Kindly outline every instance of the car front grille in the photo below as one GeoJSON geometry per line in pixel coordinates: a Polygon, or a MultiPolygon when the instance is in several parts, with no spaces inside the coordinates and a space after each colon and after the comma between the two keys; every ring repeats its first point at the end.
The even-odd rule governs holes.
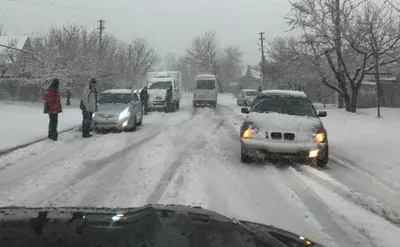
{"type": "MultiPolygon", "coordinates": [[[[283,134],[279,132],[271,132],[270,135],[271,139],[276,140],[282,140],[282,136],[284,140],[293,141],[295,138],[295,134],[293,133],[283,133],[283,134]]],[[[267,140],[269,138],[268,133],[269,132],[266,132],[266,136],[267,140]]]]}

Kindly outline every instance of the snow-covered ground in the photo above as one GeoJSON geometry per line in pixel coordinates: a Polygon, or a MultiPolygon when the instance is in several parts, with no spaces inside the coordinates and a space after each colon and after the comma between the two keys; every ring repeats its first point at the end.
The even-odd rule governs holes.
{"type": "MultiPolygon", "coordinates": [[[[324,171],[305,166],[281,167],[268,164],[241,164],[240,159],[240,147],[238,130],[244,116],[231,95],[218,95],[219,104],[216,109],[206,108],[193,109],[191,105],[191,95],[184,95],[181,109],[174,113],[153,112],[144,118],[144,123],[136,132],[96,135],[90,139],[81,139],[78,130],[69,131],[60,135],[60,142],[43,141],[0,157],[0,206],[87,206],[126,207],[139,206],[149,203],[168,203],[203,206],[229,216],[277,226],[300,234],[330,246],[382,246],[395,247],[400,246],[400,216],[400,198],[395,181],[384,179],[383,175],[396,177],[395,169],[388,173],[388,163],[378,162],[381,149],[375,149],[375,167],[363,162],[363,148],[358,148],[357,143],[349,141],[359,138],[361,147],[366,147],[371,158],[373,148],[366,143],[375,145],[372,134],[366,135],[367,129],[361,130],[356,124],[365,121],[369,127],[377,126],[381,130],[388,131],[396,114],[384,111],[384,119],[375,119],[366,115],[351,116],[333,109],[328,111],[328,117],[323,120],[329,133],[333,159],[324,171]],[[346,125],[348,133],[342,133],[346,125]],[[381,174],[378,166],[382,166],[381,174]]],[[[383,143],[385,139],[396,146],[395,138],[388,135],[378,137],[377,143],[383,143]]],[[[394,156],[390,149],[383,150],[382,154],[394,156]]]]}
{"type": "MultiPolygon", "coordinates": [[[[0,119],[2,119],[0,126],[0,151],[20,145],[28,143],[47,136],[49,118],[47,114],[43,114],[43,103],[33,103],[11,102],[0,101],[0,119]]],[[[61,131],[73,128],[81,123],[82,119],[81,112],[78,107],[77,103],[74,100],[70,106],[66,106],[64,98],[62,102],[63,113],[59,114],[59,124],[58,130],[61,131]]]]}

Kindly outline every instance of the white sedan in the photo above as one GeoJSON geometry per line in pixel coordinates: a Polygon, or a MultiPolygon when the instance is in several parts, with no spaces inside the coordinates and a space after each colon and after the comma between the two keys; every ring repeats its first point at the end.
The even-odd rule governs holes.
{"type": "Polygon", "coordinates": [[[246,108],[242,108],[242,113],[248,114],[240,129],[241,143],[241,158],[243,162],[249,162],[252,157],[264,158],[273,158],[286,157],[292,159],[305,161],[310,159],[315,161],[317,165],[322,167],[326,165],[329,158],[327,133],[319,117],[325,117],[327,114],[323,111],[317,113],[314,107],[307,97],[303,92],[288,90],[270,90],[257,97],[256,102],[251,109],[246,108]]]}

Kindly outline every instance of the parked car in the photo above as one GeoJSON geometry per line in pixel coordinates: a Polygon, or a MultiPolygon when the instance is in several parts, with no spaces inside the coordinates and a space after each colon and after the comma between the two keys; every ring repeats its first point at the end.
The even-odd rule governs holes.
{"type": "Polygon", "coordinates": [[[269,90],[259,97],[258,102],[253,104],[251,108],[241,108],[242,113],[248,114],[240,129],[241,145],[241,160],[248,163],[253,157],[262,158],[286,158],[304,161],[310,160],[315,161],[317,165],[322,167],[327,164],[329,157],[329,153],[327,132],[320,118],[327,115],[326,111],[317,112],[311,102],[303,92],[288,90],[269,90]]]}
{"type": "Polygon", "coordinates": [[[120,130],[135,131],[137,126],[141,126],[143,119],[143,108],[138,94],[133,92],[128,89],[110,89],[112,90],[107,90],[100,93],[98,99],[98,111],[95,112],[93,118],[93,126],[95,131],[99,131],[107,129],[115,129],[120,130]]]}
{"type": "Polygon", "coordinates": [[[216,107],[217,103],[217,84],[216,77],[213,75],[199,75],[194,79],[195,91],[193,97],[193,105],[194,107],[203,106],[210,106],[214,108],[216,107]]]}
{"type": "Polygon", "coordinates": [[[260,93],[256,90],[252,89],[244,89],[240,91],[237,98],[237,102],[238,106],[250,106],[252,105],[254,100],[259,94],[260,93]]]}

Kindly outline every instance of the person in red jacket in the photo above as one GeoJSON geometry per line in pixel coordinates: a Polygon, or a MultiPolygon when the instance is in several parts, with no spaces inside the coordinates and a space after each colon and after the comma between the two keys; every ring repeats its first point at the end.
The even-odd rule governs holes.
{"type": "Polygon", "coordinates": [[[51,84],[47,90],[45,99],[48,107],[49,123],[48,138],[54,140],[55,142],[58,138],[57,126],[58,124],[58,113],[61,113],[62,111],[60,96],[59,87],[59,79],[55,78],[51,83],[51,84]]]}

